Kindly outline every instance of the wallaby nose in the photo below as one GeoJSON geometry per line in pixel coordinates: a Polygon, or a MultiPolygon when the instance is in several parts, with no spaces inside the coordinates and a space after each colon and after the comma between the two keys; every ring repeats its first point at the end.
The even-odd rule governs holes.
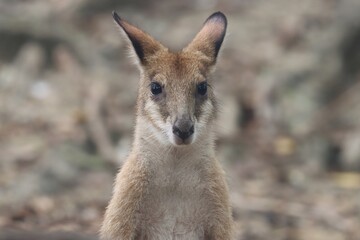
{"type": "Polygon", "coordinates": [[[194,126],[191,120],[184,121],[178,120],[174,123],[173,128],[173,133],[177,136],[184,141],[190,137],[194,132],[194,126]]]}

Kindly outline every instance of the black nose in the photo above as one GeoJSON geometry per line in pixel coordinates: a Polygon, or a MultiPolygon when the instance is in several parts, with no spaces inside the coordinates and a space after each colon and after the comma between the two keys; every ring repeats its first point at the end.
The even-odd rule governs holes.
{"type": "Polygon", "coordinates": [[[185,123],[182,124],[177,121],[174,125],[173,128],[173,133],[177,136],[184,141],[191,136],[194,132],[194,126],[193,124],[185,123]]]}

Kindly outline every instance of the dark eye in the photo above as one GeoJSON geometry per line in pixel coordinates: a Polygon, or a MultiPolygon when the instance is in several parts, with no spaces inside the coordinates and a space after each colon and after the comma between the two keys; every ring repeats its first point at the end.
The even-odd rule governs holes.
{"type": "Polygon", "coordinates": [[[203,96],[207,93],[207,84],[208,86],[207,82],[203,82],[197,85],[197,90],[198,94],[199,94],[203,96]]]}
{"type": "Polygon", "coordinates": [[[162,93],[162,88],[160,84],[156,82],[152,82],[150,86],[151,87],[151,91],[153,95],[157,95],[161,93],[162,93]]]}

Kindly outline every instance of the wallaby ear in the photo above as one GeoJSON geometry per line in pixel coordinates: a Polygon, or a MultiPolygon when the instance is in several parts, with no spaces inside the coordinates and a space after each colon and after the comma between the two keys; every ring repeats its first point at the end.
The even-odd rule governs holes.
{"type": "Polygon", "coordinates": [[[202,28],[195,37],[192,41],[183,51],[190,52],[198,51],[205,55],[209,59],[211,64],[215,64],[217,56],[225,36],[227,24],[227,20],[224,14],[220,12],[216,12],[209,16],[205,22],[202,28]]]}
{"type": "Polygon", "coordinates": [[[142,65],[146,65],[147,59],[160,50],[165,49],[167,49],[161,45],[161,44],[149,35],[138,28],[134,26],[122,19],[120,17],[114,10],[112,14],[115,21],[121,28],[125,33],[129,39],[136,54],[142,65]]]}

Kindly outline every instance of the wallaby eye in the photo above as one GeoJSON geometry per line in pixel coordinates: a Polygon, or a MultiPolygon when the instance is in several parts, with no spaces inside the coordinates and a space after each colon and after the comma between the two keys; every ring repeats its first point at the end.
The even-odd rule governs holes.
{"type": "Polygon", "coordinates": [[[207,82],[203,82],[197,85],[197,90],[198,94],[199,94],[203,96],[207,93],[207,84],[208,86],[207,82]]]}
{"type": "Polygon", "coordinates": [[[150,86],[152,94],[154,95],[158,95],[158,94],[162,93],[162,88],[160,84],[156,82],[152,82],[150,86]]]}

